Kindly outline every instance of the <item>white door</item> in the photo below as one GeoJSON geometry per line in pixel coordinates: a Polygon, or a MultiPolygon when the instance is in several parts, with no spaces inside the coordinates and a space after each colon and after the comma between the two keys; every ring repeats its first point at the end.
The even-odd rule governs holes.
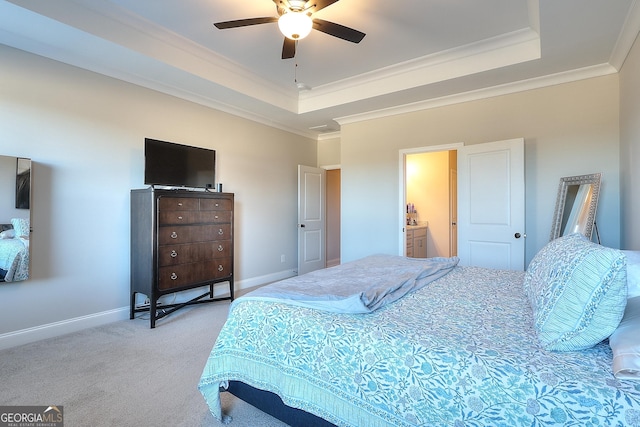
{"type": "Polygon", "coordinates": [[[519,139],[494,142],[462,147],[458,152],[458,254],[461,265],[513,270],[524,270],[525,222],[524,146],[524,139],[519,139]]]}
{"type": "Polygon", "coordinates": [[[301,275],[314,270],[325,268],[326,259],[325,250],[325,170],[308,166],[298,165],[298,274],[301,275]]]}

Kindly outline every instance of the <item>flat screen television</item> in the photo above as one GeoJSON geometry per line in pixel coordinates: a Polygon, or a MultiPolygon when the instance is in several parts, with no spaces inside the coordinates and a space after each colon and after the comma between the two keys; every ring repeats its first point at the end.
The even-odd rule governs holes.
{"type": "Polygon", "coordinates": [[[175,187],[210,188],[214,186],[215,180],[215,150],[189,146],[155,139],[145,138],[145,162],[144,177],[145,185],[155,185],[175,187]]]}

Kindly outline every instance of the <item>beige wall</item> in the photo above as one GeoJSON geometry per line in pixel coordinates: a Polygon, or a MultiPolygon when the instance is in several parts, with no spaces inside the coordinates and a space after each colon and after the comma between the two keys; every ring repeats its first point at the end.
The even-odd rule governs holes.
{"type": "Polygon", "coordinates": [[[332,166],[333,167],[340,165],[340,152],[341,148],[340,141],[340,137],[333,138],[321,139],[317,142],[318,146],[318,167],[332,166]]]}
{"type": "Polygon", "coordinates": [[[128,318],[129,290],[129,193],[131,188],[142,188],[144,167],[143,141],[148,137],[215,149],[217,153],[217,176],[225,191],[235,193],[236,266],[235,275],[238,287],[261,284],[293,273],[297,258],[297,164],[317,165],[316,141],[93,73],[9,48],[0,46],[0,154],[33,158],[33,234],[31,238],[32,279],[22,283],[0,285],[0,346],[3,335],[31,328],[39,331],[54,330],[62,324],[73,327],[116,318],[128,318]],[[288,262],[280,262],[283,254],[288,262]]]}
{"type": "Polygon", "coordinates": [[[640,166],[640,115],[640,39],[637,39],[620,72],[620,114],[621,154],[620,158],[621,184],[621,215],[622,221],[621,244],[622,248],[627,249],[640,250],[640,166]]]}
{"type": "Polygon", "coordinates": [[[342,262],[374,253],[400,253],[400,217],[403,211],[400,201],[399,150],[427,146],[459,143],[475,144],[521,137],[525,138],[526,220],[526,266],[534,255],[548,240],[559,179],[564,176],[603,172],[603,183],[598,212],[598,226],[602,243],[614,247],[620,246],[619,147],[619,99],[618,74],[601,77],[486,99],[343,125],[341,133],[342,196],[342,262]],[[364,218],[359,212],[368,212],[364,218]]]}

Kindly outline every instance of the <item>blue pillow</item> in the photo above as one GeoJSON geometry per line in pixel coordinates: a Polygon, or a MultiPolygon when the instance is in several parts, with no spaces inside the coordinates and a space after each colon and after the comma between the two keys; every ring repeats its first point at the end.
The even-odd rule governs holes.
{"type": "Polygon", "coordinates": [[[626,257],[621,251],[599,245],[590,241],[582,234],[576,233],[558,238],[550,242],[534,257],[526,271],[524,283],[524,290],[530,301],[534,317],[534,326],[540,342],[547,350],[560,351],[575,351],[585,349],[593,346],[611,335],[619,324],[625,309],[627,296],[626,269],[626,257]]]}

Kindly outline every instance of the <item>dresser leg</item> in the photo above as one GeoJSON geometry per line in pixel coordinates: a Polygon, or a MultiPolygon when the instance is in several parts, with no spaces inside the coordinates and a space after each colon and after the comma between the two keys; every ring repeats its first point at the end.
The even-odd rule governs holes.
{"type": "Polygon", "coordinates": [[[135,307],[135,299],[137,292],[133,292],[131,293],[130,310],[130,319],[134,319],[135,307]]]}
{"type": "Polygon", "coordinates": [[[155,325],[157,313],[156,312],[157,310],[156,305],[157,307],[157,302],[155,298],[151,298],[150,301],[150,308],[149,312],[150,316],[150,327],[151,329],[155,328],[155,325]]]}

